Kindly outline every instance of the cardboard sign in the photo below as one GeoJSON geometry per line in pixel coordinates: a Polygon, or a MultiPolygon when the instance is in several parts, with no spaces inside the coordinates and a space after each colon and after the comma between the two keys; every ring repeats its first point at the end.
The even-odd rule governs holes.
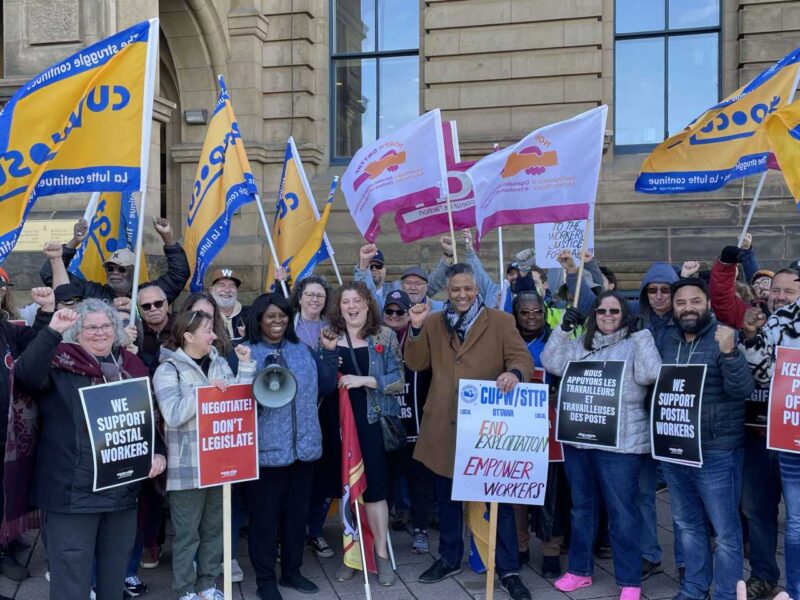
{"type": "Polygon", "coordinates": [[[252,396],[252,386],[248,384],[230,385],[224,393],[215,387],[197,387],[197,443],[200,487],[209,487],[224,484],[257,479],[259,475],[258,468],[258,445],[256,404],[252,396]]]}
{"type": "Polygon", "coordinates": [[[144,377],[81,388],[79,393],[92,448],[94,470],[93,491],[100,491],[146,479],[149,474],[153,460],[155,431],[152,400],[148,378],[144,377]]]}
{"type": "Polygon", "coordinates": [[[701,468],[703,462],[701,440],[701,410],[703,389],[707,366],[698,364],[679,365],[673,364],[662,364],[654,388],[651,404],[650,416],[651,438],[651,451],[653,459],[701,468]]]}
{"type": "Polygon", "coordinates": [[[557,441],[569,443],[611,448],[618,448],[619,416],[625,361],[570,361],[563,375],[559,391],[556,436],[557,441]]]}
{"type": "Polygon", "coordinates": [[[792,348],[780,346],[776,348],[775,367],[770,389],[768,413],[767,438],[767,448],[774,450],[800,453],[800,348],[792,348]]]}
{"type": "MultiPolygon", "coordinates": [[[[556,259],[561,250],[570,250],[577,261],[581,251],[586,224],[586,220],[565,221],[556,223],[543,223],[534,225],[534,241],[536,264],[543,268],[562,268],[556,259]]],[[[594,224],[590,221],[587,245],[588,252],[594,253],[594,224]]],[[[594,282],[601,285],[603,282],[594,282]]]]}
{"type": "Polygon", "coordinates": [[[752,393],[750,398],[746,400],[745,405],[746,412],[745,417],[745,425],[752,427],[760,427],[765,428],[767,425],[767,419],[770,390],[769,386],[765,386],[756,384],[756,386],[752,393]]]}
{"type": "Polygon", "coordinates": [[[518,384],[511,392],[504,394],[497,387],[495,381],[461,379],[459,383],[456,452],[452,493],[452,500],[498,502],[535,505],[543,505],[545,497],[548,463],[548,387],[540,384],[518,384]]]}

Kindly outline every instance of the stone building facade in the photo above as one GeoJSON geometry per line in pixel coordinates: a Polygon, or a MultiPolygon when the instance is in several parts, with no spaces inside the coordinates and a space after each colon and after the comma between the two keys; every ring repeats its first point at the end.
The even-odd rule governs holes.
{"type": "MultiPolygon", "coordinates": [[[[340,12],[352,7],[357,22],[371,2],[386,9],[388,24],[404,10],[419,15],[418,88],[418,112],[440,107],[445,118],[457,120],[463,159],[477,159],[490,151],[494,142],[504,145],[515,142],[532,129],[604,103],[609,105],[608,147],[603,164],[596,217],[596,245],[599,258],[618,272],[625,288],[634,286],[649,261],[715,257],[721,247],[737,238],[754,191],[756,178],[738,181],[715,194],[657,197],[634,194],[633,183],[645,154],[618,147],[615,132],[615,38],[615,10],[630,10],[630,0],[366,0],[340,0],[340,12]]],[[[358,129],[332,132],[338,73],[334,74],[331,38],[343,20],[330,4],[336,0],[2,0],[0,102],[6,99],[26,80],[51,63],[83,46],[147,17],[161,17],[159,76],[151,144],[148,213],[168,216],[179,230],[184,216],[206,127],[187,123],[184,111],[214,107],[216,73],[224,73],[268,215],[273,208],[287,136],[295,139],[320,204],[332,177],[345,169],[331,140],[336,136],[362,135],[358,129]]],[[[800,2],[783,0],[717,0],[718,98],[725,96],[800,43],[800,2]]],[[[769,175],[752,227],[759,256],[767,266],[776,267],[800,256],[800,220],[779,173],[769,175]]],[[[250,291],[260,287],[269,254],[252,204],[235,217],[231,240],[216,262],[238,269],[250,291]]],[[[390,266],[390,277],[412,263],[433,266],[439,252],[436,239],[404,246],[388,224],[379,240],[390,266]]],[[[360,239],[340,195],[328,232],[344,275],[351,273],[360,239]]],[[[40,199],[32,219],[73,219],[81,213],[85,198],[40,199]]],[[[36,284],[32,266],[40,264],[40,254],[16,252],[6,265],[30,285],[36,284]]],[[[530,244],[531,228],[505,228],[506,254],[530,244]]],[[[481,247],[486,265],[496,269],[497,253],[493,233],[481,247]]],[[[147,235],[148,256],[157,260],[156,235],[147,235]]],[[[671,0],[676,12],[693,4],[684,0],[671,0]]],[[[664,3],[642,0],[639,6],[664,3]]]]}

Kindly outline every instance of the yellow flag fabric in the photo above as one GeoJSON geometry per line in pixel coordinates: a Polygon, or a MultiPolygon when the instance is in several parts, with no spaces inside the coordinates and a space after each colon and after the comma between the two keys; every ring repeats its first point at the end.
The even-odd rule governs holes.
{"type": "MultiPolygon", "coordinates": [[[[289,270],[291,278],[295,282],[313,273],[314,268],[317,263],[328,258],[332,253],[322,230],[322,236],[313,248],[310,240],[317,227],[320,217],[298,152],[294,140],[290,137],[287,144],[281,182],[279,188],[275,219],[272,232],[279,263],[289,270]]],[[[265,288],[269,290],[274,283],[274,264],[270,261],[265,288]]]]}
{"type": "MultiPolygon", "coordinates": [[[[487,514],[488,510],[485,502],[467,502],[466,517],[466,523],[472,533],[474,544],[483,567],[488,569],[489,539],[490,526],[487,514]]],[[[471,566],[473,562],[471,558],[470,562],[471,566]]]]}
{"type": "Polygon", "coordinates": [[[220,95],[211,118],[201,153],[192,194],[188,209],[187,224],[184,234],[184,246],[192,272],[190,288],[193,293],[203,290],[203,279],[206,271],[228,240],[232,215],[243,205],[256,200],[257,190],[236,119],[223,78],[219,75],[220,95]]]}
{"type": "Polygon", "coordinates": [[[789,102],[798,83],[798,68],[800,64],[800,48],[790,53],[761,73],[749,83],[737,90],[723,101],[709,109],[679,133],[660,143],[645,160],[635,186],[636,192],[666,194],[709,191],[721,188],[730,180],[765,171],[768,167],[769,148],[764,124],[766,119],[789,102]]]}
{"type": "Polygon", "coordinates": [[[800,100],[783,108],[769,116],[765,122],[765,127],[770,146],[777,160],[791,194],[800,208],[800,100]]]}
{"type": "MultiPolygon", "coordinates": [[[[129,248],[134,254],[138,229],[138,219],[136,203],[131,193],[110,192],[100,194],[92,217],[89,223],[88,235],[82,244],[77,249],[68,270],[87,281],[104,281],[106,276],[103,265],[109,255],[121,248],[129,248]]],[[[146,261],[143,253],[140,253],[140,261],[139,284],[149,281],[146,261]]]]}
{"type": "Polygon", "coordinates": [[[158,20],[153,18],[98,42],[50,67],[25,84],[10,100],[0,113],[0,264],[14,247],[26,217],[39,197],[56,194],[77,192],[140,191],[146,186],[146,158],[148,154],[158,36],[158,20]]]}

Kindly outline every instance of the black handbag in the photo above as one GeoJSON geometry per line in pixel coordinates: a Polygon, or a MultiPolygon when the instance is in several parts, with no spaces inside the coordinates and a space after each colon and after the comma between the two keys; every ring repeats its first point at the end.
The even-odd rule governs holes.
{"type": "MultiPolygon", "coordinates": [[[[399,417],[394,415],[380,415],[381,410],[367,392],[372,408],[379,416],[378,422],[380,426],[384,450],[388,453],[399,451],[405,447],[407,443],[407,439],[405,429],[399,417]]],[[[358,376],[363,376],[358,363],[349,334],[346,330],[345,334],[348,346],[355,369],[358,376]]]]}

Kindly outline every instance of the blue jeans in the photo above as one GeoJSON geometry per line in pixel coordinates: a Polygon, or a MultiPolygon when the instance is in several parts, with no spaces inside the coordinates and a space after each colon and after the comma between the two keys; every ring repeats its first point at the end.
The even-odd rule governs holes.
{"type": "Polygon", "coordinates": [[[654,563],[661,563],[662,550],[658,542],[658,531],[656,507],[657,469],[658,464],[652,457],[644,455],[641,466],[637,502],[639,513],[639,520],[641,535],[642,557],[654,563]]]}
{"type": "Polygon", "coordinates": [[[619,453],[593,449],[580,449],[564,444],[565,468],[571,491],[572,504],[571,517],[571,534],[569,548],[569,573],[590,578],[594,572],[593,543],[597,531],[600,499],[604,499],[608,511],[609,531],[612,550],[616,581],[619,586],[640,587],[642,570],[641,535],[637,502],[640,468],[644,455],[619,453]]]}
{"type": "Polygon", "coordinates": [[[778,534],[778,514],[781,491],[780,471],[777,452],[767,450],[765,437],[751,427],[746,430],[743,466],[741,507],[748,526],[750,550],[749,563],[754,577],[776,584],[781,576],[776,557],[778,534]]]}
{"type": "Polygon", "coordinates": [[[704,466],[698,468],[663,462],[663,470],[671,495],[674,520],[678,523],[686,561],[685,578],[680,590],[681,597],[699,600],[705,598],[713,580],[715,588],[714,600],[736,600],[736,582],[742,578],[743,558],[742,530],[739,510],[742,477],[743,449],[704,452],[704,466]],[[715,567],[712,567],[712,555],[706,517],[710,520],[716,535],[715,567]]]}
{"type": "MultiPolygon", "coordinates": [[[[439,526],[439,558],[452,568],[460,567],[464,553],[464,509],[462,501],[451,501],[453,480],[433,473],[438,504],[439,526]]],[[[495,562],[499,579],[519,572],[519,567],[516,534],[516,527],[512,505],[501,502],[498,506],[497,540],[495,562]]]]}
{"type": "Polygon", "coordinates": [[[793,600],[800,600],[800,454],[779,452],[779,459],[786,511],[785,538],[785,564],[787,585],[786,590],[793,600]]]}

